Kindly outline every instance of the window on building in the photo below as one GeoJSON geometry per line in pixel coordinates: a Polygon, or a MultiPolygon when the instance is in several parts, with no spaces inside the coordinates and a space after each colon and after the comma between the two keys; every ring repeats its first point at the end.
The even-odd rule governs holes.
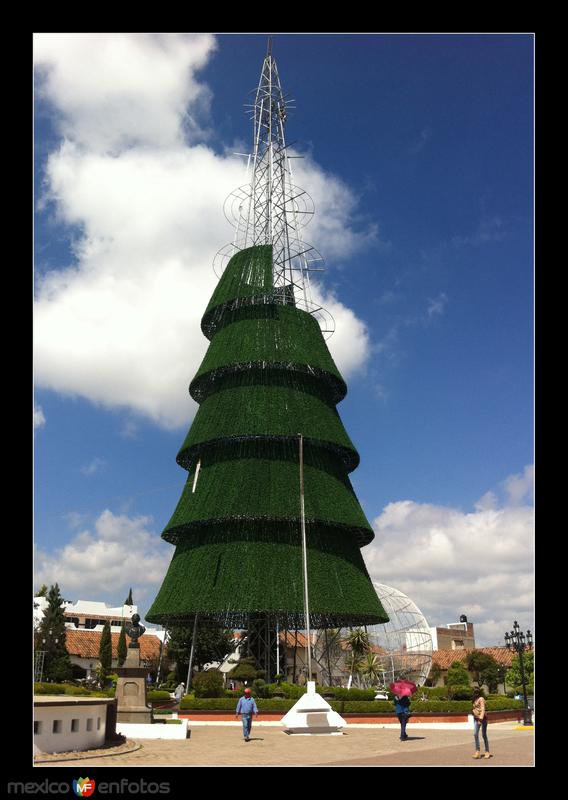
{"type": "Polygon", "coordinates": [[[464,646],[464,641],[462,640],[453,640],[452,643],[452,649],[465,649],[464,646]]]}
{"type": "Polygon", "coordinates": [[[41,734],[42,730],[42,722],[37,720],[34,720],[34,734],[36,735],[41,734]]]}
{"type": "Polygon", "coordinates": [[[79,618],[77,617],[66,616],[65,618],[65,622],[68,623],[72,623],[76,629],[79,627],[79,618]]]}
{"type": "Polygon", "coordinates": [[[100,730],[101,724],[101,718],[99,717],[97,717],[97,730],[100,730]]]}
{"type": "Polygon", "coordinates": [[[79,719],[72,719],[71,722],[71,732],[78,732],[79,730],[79,719]]]}
{"type": "Polygon", "coordinates": [[[52,732],[55,733],[61,733],[62,731],[62,720],[53,720],[52,728],[52,732]]]}
{"type": "Polygon", "coordinates": [[[111,626],[117,627],[121,627],[122,623],[121,620],[111,620],[111,626]]]}
{"type": "Polygon", "coordinates": [[[88,731],[92,731],[93,729],[93,718],[87,718],[86,723],[86,730],[88,731]]]}

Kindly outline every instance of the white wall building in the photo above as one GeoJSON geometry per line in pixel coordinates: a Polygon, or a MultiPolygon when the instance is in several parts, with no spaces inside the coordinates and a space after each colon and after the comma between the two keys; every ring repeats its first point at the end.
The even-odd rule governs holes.
{"type": "Polygon", "coordinates": [[[49,695],[34,696],[34,752],[53,753],[89,750],[100,747],[105,743],[107,706],[114,702],[114,698],[83,698],[49,695]]]}
{"type": "MultiPolygon", "coordinates": [[[[74,603],[70,602],[64,603],[64,613],[66,620],[66,627],[71,628],[91,630],[102,632],[106,620],[110,621],[111,631],[120,632],[123,621],[129,621],[134,613],[138,613],[138,607],[134,605],[125,605],[114,607],[108,606],[105,602],[84,600],[78,600],[74,603]]],[[[34,627],[38,628],[47,605],[47,597],[34,597],[34,627]]],[[[165,630],[146,625],[147,632],[157,636],[163,643],[165,636],[165,630]]]]}

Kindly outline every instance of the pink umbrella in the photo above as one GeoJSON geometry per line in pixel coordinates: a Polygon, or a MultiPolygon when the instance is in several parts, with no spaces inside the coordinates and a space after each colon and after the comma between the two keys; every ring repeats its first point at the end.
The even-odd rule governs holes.
{"type": "Polygon", "coordinates": [[[416,684],[407,680],[401,679],[390,684],[389,687],[392,692],[400,697],[405,696],[409,696],[413,694],[418,690],[416,684]]]}

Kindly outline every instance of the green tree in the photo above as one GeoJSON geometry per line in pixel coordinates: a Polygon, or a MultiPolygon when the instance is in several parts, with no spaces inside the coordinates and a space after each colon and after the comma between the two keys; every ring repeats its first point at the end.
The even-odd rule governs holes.
{"type": "Polygon", "coordinates": [[[210,670],[196,673],[193,677],[192,684],[196,698],[224,697],[224,683],[222,673],[217,670],[212,669],[210,670]]]}
{"type": "Polygon", "coordinates": [[[42,584],[42,585],[39,590],[35,593],[35,597],[47,597],[48,593],[48,588],[46,584],[42,584]]]}
{"type": "Polygon", "coordinates": [[[127,649],[126,636],[125,625],[123,621],[118,641],[117,650],[117,659],[118,667],[122,667],[126,659],[127,655],[127,649]]]}
{"type": "Polygon", "coordinates": [[[99,649],[99,660],[100,664],[98,672],[98,677],[101,687],[105,686],[112,667],[112,641],[110,625],[110,621],[106,620],[102,631],[99,649]]]}
{"type": "Polygon", "coordinates": [[[132,588],[130,588],[129,593],[124,603],[124,605],[132,606],[133,605],[132,592],[132,588]]]}
{"type": "Polygon", "coordinates": [[[442,669],[437,663],[433,663],[429,672],[425,685],[429,687],[435,687],[442,674],[442,669]]]}
{"type": "MultiPolygon", "coordinates": [[[[513,656],[511,668],[506,673],[506,685],[518,693],[522,693],[522,685],[519,656],[518,655],[513,656]]],[[[523,651],[523,661],[526,689],[528,694],[534,694],[534,651],[523,651]]]]}
{"type": "MultiPolygon", "coordinates": [[[[233,649],[233,633],[225,629],[221,626],[210,623],[198,623],[193,659],[193,668],[198,671],[202,670],[205,664],[217,661],[222,661],[233,649]]],[[[193,625],[172,627],[169,631],[168,652],[168,657],[176,662],[176,678],[185,682],[187,676],[193,633],[193,625]]]]}
{"type": "Polygon", "coordinates": [[[45,652],[43,668],[43,679],[52,682],[60,682],[64,680],[69,680],[72,676],[72,667],[66,647],[66,633],[64,611],[65,600],[61,596],[59,587],[57,583],[50,587],[47,593],[47,599],[48,603],[38,629],[36,639],[36,646],[45,652]]]}
{"type": "Polygon", "coordinates": [[[490,692],[495,691],[500,681],[501,671],[499,665],[495,659],[489,654],[474,650],[469,653],[466,660],[467,668],[473,675],[474,680],[480,688],[484,684],[488,686],[490,692]]]}
{"type": "Polygon", "coordinates": [[[244,657],[239,660],[236,667],[228,673],[228,678],[240,681],[245,681],[250,682],[255,680],[264,674],[257,669],[255,658],[251,656],[252,657],[244,657]]]}
{"type": "Polygon", "coordinates": [[[463,662],[455,660],[448,669],[445,682],[447,686],[452,688],[463,687],[470,687],[470,680],[468,672],[463,662]]]}

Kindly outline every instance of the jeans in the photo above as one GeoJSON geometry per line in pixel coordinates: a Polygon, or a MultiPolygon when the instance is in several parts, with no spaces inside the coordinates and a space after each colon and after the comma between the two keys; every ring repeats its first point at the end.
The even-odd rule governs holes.
{"type": "Polygon", "coordinates": [[[401,740],[407,738],[406,729],[406,725],[408,720],[408,716],[405,712],[397,715],[400,722],[401,728],[401,737],[400,735],[401,740]]]}
{"type": "Polygon", "coordinates": [[[474,717],[474,735],[476,750],[478,752],[480,751],[479,734],[480,728],[482,733],[486,753],[489,752],[489,744],[487,734],[487,727],[488,721],[486,717],[481,721],[474,717]]]}
{"type": "Polygon", "coordinates": [[[250,733],[252,724],[252,714],[248,715],[246,714],[242,714],[243,735],[245,739],[250,737],[250,733]]]}

